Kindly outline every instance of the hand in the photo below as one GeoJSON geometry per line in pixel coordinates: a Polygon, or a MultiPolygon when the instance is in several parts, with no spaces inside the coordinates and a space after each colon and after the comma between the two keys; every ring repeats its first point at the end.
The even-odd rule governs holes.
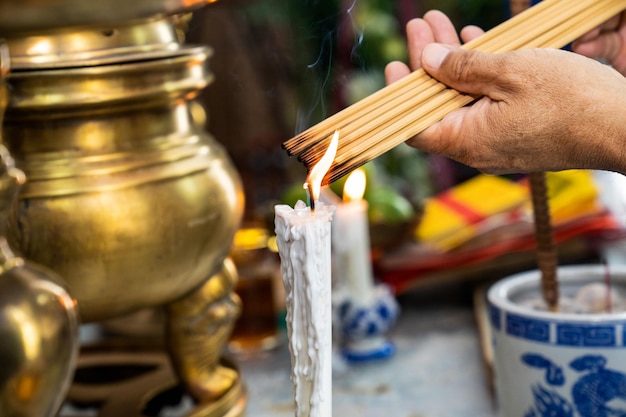
{"type": "Polygon", "coordinates": [[[584,35],[572,44],[572,50],[577,53],[591,58],[602,59],[611,65],[622,74],[626,76],[626,11],[618,15],[584,35]]]}
{"type": "MultiPolygon", "coordinates": [[[[410,20],[407,24],[406,28],[409,57],[409,66],[403,63],[395,61],[388,64],[385,71],[386,78],[388,83],[396,81],[406,75],[412,70],[416,70],[421,68],[421,55],[425,46],[431,43],[436,42],[453,46],[460,46],[461,44],[455,28],[449,18],[444,14],[437,10],[431,10],[424,15],[422,19],[419,18],[410,20]]],[[[461,30],[460,34],[463,42],[467,42],[483,34],[483,30],[475,26],[467,26],[461,30]]]]}
{"type": "MultiPolygon", "coordinates": [[[[438,80],[458,90],[481,98],[472,105],[452,113],[406,143],[424,151],[441,154],[488,173],[505,173],[560,170],[574,168],[604,169],[626,173],[626,82],[624,77],[609,67],[574,53],[548,49],[531,49],[502,54],[489,54],[457,48],[459,43],[447,23],[433,18],[428,22],[425,15],[424,20],[411,22],[407,29],[411,54],[410,67],[415,70],[421,66],[438,80]],[[428,44],[435,40],[446,44],[428,44]]],[[[390,83],[407,74],[410,68],[397,63],[390,63],[386,70],[387,81],[390,83]]]]}

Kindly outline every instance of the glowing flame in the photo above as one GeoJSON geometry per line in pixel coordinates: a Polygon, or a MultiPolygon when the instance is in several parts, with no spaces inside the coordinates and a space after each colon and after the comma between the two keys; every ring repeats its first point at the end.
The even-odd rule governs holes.
{"type": "Polygon", "coordinates": [[[366,177],[364,169],[359,168],[351,173],[346,180],[343,191],[343,197],[344,201],[353,201],[362,200],[365,191],[366,185],[366,177]]]}
{"type": "Polygon", "coordinates": [[[316,163],[310,171],[306,180],[305,186],[308,190],[308,192],[311,198],[311,204],[314,205],[314,202],[319,199],[323,179],[330,168],[334,160],[337,151],[339,134],[336,130],[327,150],[320,160],[316,163]]]}

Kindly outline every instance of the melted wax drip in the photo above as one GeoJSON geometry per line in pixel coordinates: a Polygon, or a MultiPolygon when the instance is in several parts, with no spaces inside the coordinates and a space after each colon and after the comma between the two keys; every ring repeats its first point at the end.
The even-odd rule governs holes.
{"type": "Polygon", "coordinates": [[[330,410],[330,389],[327,372],[330,368],[331,322],[329,305],[330,299],[330,220],[332,208],[319,202],[317,212],[313,215],[310,208],[300,201],[293,210],[288,206],[278,206],[276,210],[276,232],[281,262],[281,269],[286,295],[287,316],[286,318],[292,364],[292,379],[295,389],[296,417],[330,417],[330,413],[323,410],[330,410]]]}

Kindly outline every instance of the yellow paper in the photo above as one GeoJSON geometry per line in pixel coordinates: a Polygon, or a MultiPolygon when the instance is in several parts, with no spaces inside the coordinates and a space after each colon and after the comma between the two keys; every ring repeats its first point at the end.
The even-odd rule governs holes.
{"type": "MultiPolygon", "coordinates": [[[[416,230],[416,236],[419,241],[440,251],[449,251],[493,226],[518,221],[520,216],[525,217],[530,222],[532,218],[532,205],[528,186],[525,181],[517,182],[495,176],[481,174],[425,202],[425,210],[423,218],[416,230]]],[[[598,194],[591,172],[582,170],[571,170],[552,173],[547,173],[546,177],[552,222],[555,226],[589,214],[595,213],[602,209],[598,201],[598,194]]]]}

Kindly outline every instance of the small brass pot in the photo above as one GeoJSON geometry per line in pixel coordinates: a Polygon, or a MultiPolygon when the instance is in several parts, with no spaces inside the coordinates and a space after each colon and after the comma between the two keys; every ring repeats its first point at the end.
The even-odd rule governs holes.
{"type": "Polygon", "coordinates": [[[15,246],[29,259],[53,269],[66,280],[73,296],[77,299],[83,322],[103,320],[144,308],[171,303],[195,289],[220,270],[242,216],[243,196],[239,177],[224,150],[212,137],[198,128],[190,116],[189,103],[212,79],[206,64],[211,51],[204,47],[182,47],[155,58],[126,55],[119,61],[91,67],[55,68],[12,72],[8,81],[11,91],[4,127],[4,137],[18,167],[24,171],[28,179],[19,196],[19,203],[10,223],[10,236],[15,246]]]}

